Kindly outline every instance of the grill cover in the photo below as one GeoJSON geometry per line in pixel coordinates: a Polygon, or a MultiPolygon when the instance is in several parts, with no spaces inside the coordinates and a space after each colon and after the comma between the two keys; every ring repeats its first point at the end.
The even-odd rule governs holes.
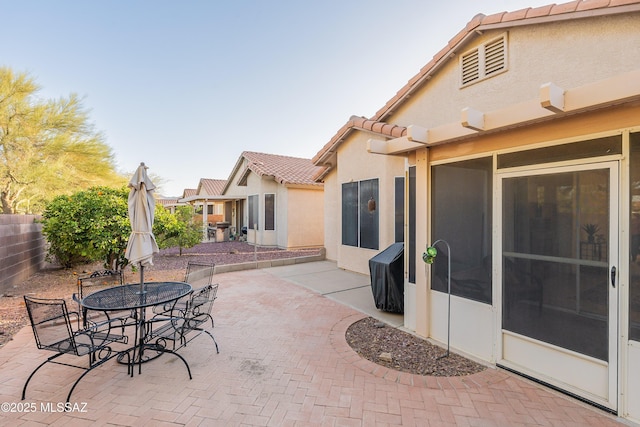
{"type": "Polygon", "coordinates": [[[404,265],[403,254],[404,250],[403,243],[395,243],[369,260],[369,265],[373,297],[377,308],[384,311],[403,314],[404,308],[404,265]]]}

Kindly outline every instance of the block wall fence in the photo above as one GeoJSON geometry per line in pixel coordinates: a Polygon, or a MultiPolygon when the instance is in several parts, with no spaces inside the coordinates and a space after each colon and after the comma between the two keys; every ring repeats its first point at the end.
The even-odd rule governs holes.
{"type": "Polygon", "coordinates": [[[0,214],[0,286],[11,286],[30,277],[45,266],[46,242],[42,232],[42,225],[36,221],[39,217],[34,215],[14,215],[0,214]]]}

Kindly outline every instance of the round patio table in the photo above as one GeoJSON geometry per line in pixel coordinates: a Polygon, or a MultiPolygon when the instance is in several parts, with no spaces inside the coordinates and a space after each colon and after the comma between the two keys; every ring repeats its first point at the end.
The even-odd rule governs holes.
{"type": "Polygon", "coordinates": [[[142,285],[138,283],[134,284],[127,284],[104,289],[90,294],[83,298],[81,302],[82,306],[90,310],[105,311],[115,311],[131,309],[136,309],[168,303],[178,299],[188,294],[192,289],[190,284],[182,282],[147,282],[142,285]]]}
{"type": "MultiPolygon", "coordinates": [[[[183,360],[191,377],[190,369],[183,357],[172,351],[152,345],[145,345],[146,329],[145,308],[152,306],[166,304],[178,300],[191,292],[192,288],[190,284],[182,282],[146,282],[142,284],[135,283],[116,286],[97,291],[88,295],[81,300],[81,305],[88,310],[104,311],[139,310],[134,346],[125,352],[133,351],[133,356],[130,360],[131,365],[139,364],[139,374],[141,370],[141,364],[149,360],[143,357],[145,347],[158,352],[155,357],[165,352],[170,352],[183,360]]],[[[133,375],[133,368],[130,373],[133,375]]]]}

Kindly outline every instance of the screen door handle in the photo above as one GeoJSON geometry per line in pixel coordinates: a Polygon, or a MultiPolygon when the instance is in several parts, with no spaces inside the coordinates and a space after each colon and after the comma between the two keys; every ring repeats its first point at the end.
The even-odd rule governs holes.
{"type": "Polygon", "coordinates": [[[614,266],[612,266],[611,271],[611,283],[614,288],[615,288],[616,269],[616,267],[614,266]]]}

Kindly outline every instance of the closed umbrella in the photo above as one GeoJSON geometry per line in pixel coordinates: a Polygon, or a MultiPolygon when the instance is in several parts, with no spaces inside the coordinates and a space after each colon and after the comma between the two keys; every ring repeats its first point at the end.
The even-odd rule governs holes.
{"type": "MultiPolygon", "coordinates": [[[[132,231],[128,243],[125,256],[132,265],[138,265],[140,269],[140,288],[139,293],[142,307],[146,292],[144,286],[144,268],[153,264],[153,254],[159,252],[159,250],[152,231],[155,211],[155,202],[152,191],[156,188],[147,175],[147,167],[142,162],[127,185],[131,188],[128,200],[128,210],[130,223],[132,231]]],[[[137,355],[134,349],[133,362],[138,361],[140,372],[144,349],[144,330],[145,316],[144,309],[140,307],[139,318],[139,328],[136,328],[136,336],[135,341],[139,340],[137,355]]]]}
{"type": "Polygon", "coordinates": [[[128,199],[128,212],[132,231],[128,241],[125,256],[132,265],[138,265],[140,268],[140,277],[141,293],[144,282],[144,267],[153,265],[153,254],[159,251],[153,232],[153,226],[155,207],[155,200],[153,196],[155,186],[148,176],[145,164],[141,163],[132,177],[128,185],[131,189],[128,199]]]}

